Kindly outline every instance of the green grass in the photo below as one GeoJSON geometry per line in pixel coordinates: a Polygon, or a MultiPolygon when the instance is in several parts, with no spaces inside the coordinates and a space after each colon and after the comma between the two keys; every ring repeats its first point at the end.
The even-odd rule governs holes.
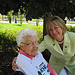
{"type": "Polygon", "coordinates": [[[75,21],[67,21],[67,23],[70,23],[75,24],[75,21]]]}
{"type": "Polygon", "coordinates": [[[12,24],[2,23],[0,23],[0,29],[4,30],[8,29],[6,30],[21,30],[25,28],[27,28],[34,29],[35,31],[35,29],[40,27],[42,28],[44,27],[40,25],[38,26],[29,24],[25,24],[19,25],[21,24],[14,24],[16,23],[12,24]]]}

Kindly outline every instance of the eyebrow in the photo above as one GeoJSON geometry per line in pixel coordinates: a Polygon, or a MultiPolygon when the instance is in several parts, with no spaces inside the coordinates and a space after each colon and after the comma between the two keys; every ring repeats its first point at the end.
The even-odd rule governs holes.
{"type": "MultiPolygon", "coordinates": [[[[30,40],[28,41],[26,42],[34,42],[30,40]]],[[[36,39],[35,41],[37,41],[36,39]]]]}

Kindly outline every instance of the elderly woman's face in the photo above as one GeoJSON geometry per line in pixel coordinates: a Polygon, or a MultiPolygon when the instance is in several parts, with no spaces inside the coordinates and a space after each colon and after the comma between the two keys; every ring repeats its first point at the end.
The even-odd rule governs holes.
{"type": "Polygon", "coordinates": [[[34,36],[27,36],[25,37],[24,46],[23,44],[21,48],[27,53],[27,54],[31,56],[35,56],[37,54],[38,48],[38,42],[36,37],[34,36]]]}
{"type": "Polygon", "coordinates": [[[62,41],[63,39],[63,35],[61,27],[60,27],[57,25],[53,23],[51,23],[50,26],[50,35],[58,41],[62,41]]]}

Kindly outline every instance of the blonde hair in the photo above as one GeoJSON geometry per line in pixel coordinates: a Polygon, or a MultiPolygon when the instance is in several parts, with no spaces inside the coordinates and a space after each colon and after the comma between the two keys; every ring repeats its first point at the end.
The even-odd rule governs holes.
{"type": "MultiPolygon", "coordinates": [[[[46,31],[48,35],[50,35],[50,31],[49,33],[50,27],[51,22],[52,23],[60,27],[61,27],[63,34],[64,36],[64,32],[65,34],[67,27],[66,29],[66,24],[65,23],[60,17],[56,16],[53,17],[49,19],[47,19],[46,24],[46,31]]],[[[49,17],[48,16],[48,18],[49,18],[49,17]]]]}

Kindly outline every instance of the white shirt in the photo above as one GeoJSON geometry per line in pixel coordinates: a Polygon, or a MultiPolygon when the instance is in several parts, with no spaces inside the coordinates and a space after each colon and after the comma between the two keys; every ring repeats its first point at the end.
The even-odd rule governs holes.
{"type": "Polygon", "coordinates": [[[50,73],[47,67],[47,63],[45,59],[44,59],[42,55],[38,50],[38,55],[35,56],[32,60],[24,55],[23,55],[19,53],[17,58],[16,63],[18,65],[19,69],[19,71],[21,71],[25,74],[26,72],[26,75],[39,75],[38,72],[38,71],[43,75],[50,75],[50,73]]]}

